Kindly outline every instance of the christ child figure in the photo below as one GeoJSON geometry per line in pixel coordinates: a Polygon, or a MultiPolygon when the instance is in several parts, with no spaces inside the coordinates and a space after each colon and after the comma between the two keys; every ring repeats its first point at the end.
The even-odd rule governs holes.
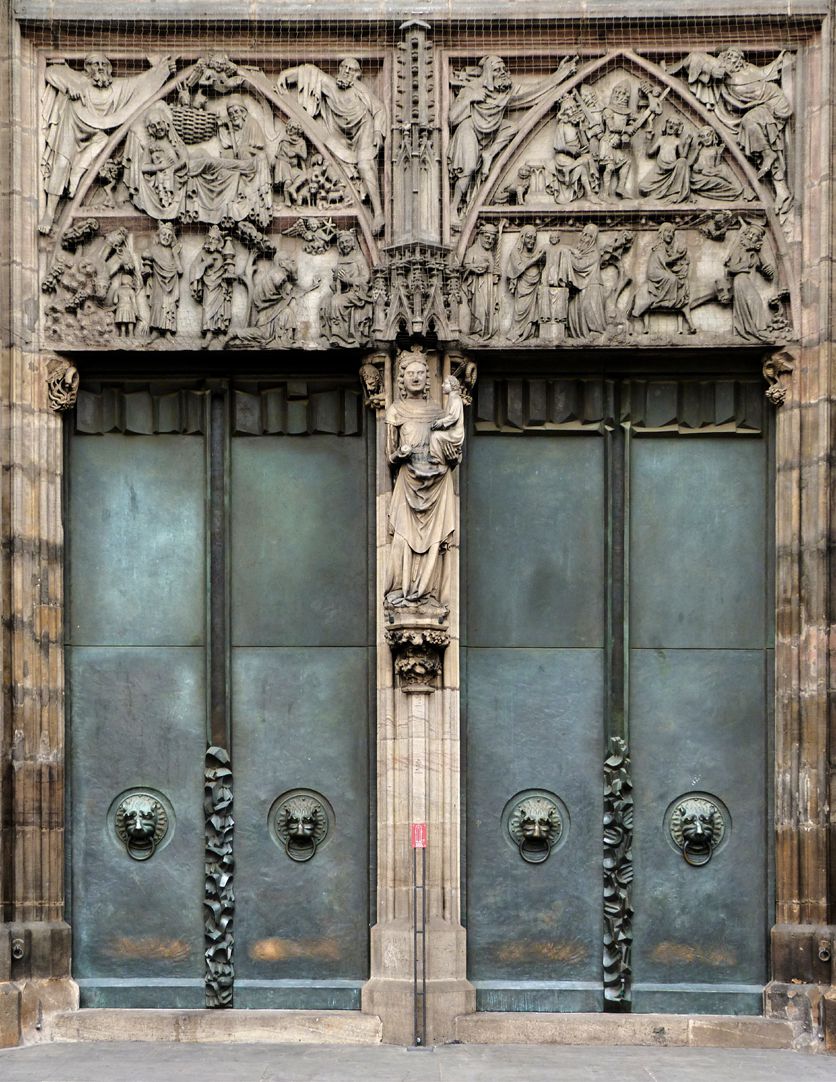
{"type": "Polygon", "coordinates": [[[457,462],[461,460],[465,434],[464,429],[464,408],[461,393],[461,386],[457,376],[450,375],[443,381],[442,390],[447,396],[446,411],[431,423],[431,431],[429,443],[429,457],[440,462],[457,462]]]}

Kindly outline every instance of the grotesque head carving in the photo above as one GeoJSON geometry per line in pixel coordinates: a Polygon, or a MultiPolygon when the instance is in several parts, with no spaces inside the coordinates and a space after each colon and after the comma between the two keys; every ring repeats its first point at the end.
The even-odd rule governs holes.
{"type": "Polygon", "coordinates": [[[310,860],[315,854],[319,845],[323,842],[328,832],[329,826],[328,816],[323,805],[312,796],[302,795],[294,795],[282,802],[276,811],[274,829],[288,856],[294,861],[303,862],[310,860]]]}
{"type": "Polygon", "coordinates": [[[719,806],[706,797],[693,795],[685,797],[676,803],[670,815],[669,827],[672,840],[681,851],[683,857],[688,864],[697,867],[708,864],[714,851],[723,839],[726,829],[725,819],[719,806]]]}
{"type": "Polygon", "coordinates": [[[143,861],[151,858],[168,831],[168,816],[161,802],[149,793],[136,793],[124,798],[117,807],[115,817],[115,827],[117,835],[125,846],[129,856],[138,861],[143,861]]]}
{"type": "Polygon", "coordinates": [[[557,804],[552,800],[544,796],[529,796],[519,801],[514,808],[508,821],[508,830],[519,849],[521,857],[528,863],[540,863],[548,859],[551,849],[560,838],[563,830],[562,820],[557,804]]]}

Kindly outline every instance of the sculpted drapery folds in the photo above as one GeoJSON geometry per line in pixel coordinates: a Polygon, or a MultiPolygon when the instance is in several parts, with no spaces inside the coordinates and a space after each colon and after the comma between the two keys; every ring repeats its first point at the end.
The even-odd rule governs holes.
{"type": "Polygon", "coordinates": [[[443,572],[444,551],[455,529],[455,497],[451,470],[461,459],[464,436],[462,404],[458,382],[453,376],[444,382],[449,402],[446,410],[429,398],[429,369],[421,350],[402,352],[398,360],[397,397],[386,413],[386,455],[396,474],[389,511],[390,549],[385,597],[388,605],[398,608],[429,604],[439,606],[444,605],[443,572]]]}
{"type": "Polygon", "coordinates": [[[682,74],[692,92],[704,106],[714,111],[721,124],[734,133],[741,150],[755,164],[760,178],[771,178],[776,198],[776,211],[782,215],[789,211],[793,199],[787,183],[787,171],[785,129],[792,112],[790,103],[779,82],[788,55],[782,51],[774,61],[762,67],[747,62],[743,50],[729,47],[715,57],[703,52],[692,52],[669,70],[671,74],[682,74]]]}
{"type": "Polygon", "coordinates": [[[141,101],[161,88],[174,69],[174,61],[169,57],[160,58],[146,71],[134,76],[113,77],[111,62],[101,54],[90,54],[85,59],[83,71],[74,70],[64,62],[48,64],[45,74],[46,86],[43,103],[45,149],[41,162],[47,203],[39,225],[40,232],[48,233],[52,226],[60,199],[65,195],[73,196],[83,175],[104,147],[109,134],[123,124],[141,101]]]}
{"type": "Polygon", "coordinates": [[[598,227],[590,223],[584,227],[577,245],[565,254],[568,262],[565,278],[570,290],[568,306],[568,326],[570,338],[582,338],[605,331],[607,323],[604,286],[602,276],[602,255],[599,244],[598,227]]]}
{"type": "Polygon", "coordinates": [[[371,309],[369,289],[370,273],[367,261],[358,248],[356,237],[353,232],[345,231],[338,235],[338,260],[332,271],[332,284],[330,293],[325,297],[320,307],[320,319],[323,335],[333,344],[345,346],[356,346],[368,338],[371,309]]]}
{"type": "Polygon", "coordinates": [[[509,255],[506,273],[508,288],[513,297],[512,320],[508,337],[515,340],[523,340],[538,336],[541,319],[541,285],[546,257],[546,250],[538,244],[536,230],[529,225],[520,230],[520,237],[509,255]]]}
{"type": "Polygon", "coordinates": [[[178,308],[180,299],[180,279],[183,273],[182,256],[182,245],[177,239],[174,228],[170,223],[162,222],[158,227],[156,240],[142,255],[142,275],[146,282],[146,288],[150,312],[149,327],[154,338],[173,336],[177,333],[178,308]]]}
{"type": "Polygon", "coordinates": [[[220,348],[222,339],[230,325],[232,313],[232,288],[236,278],[234,249],[230,238],[224,239],[218,226],[212,226],[190,268],[189,275],[189,284],[192,295],[202,306],[201,329],[210,347],[220,348]]]}
{"type": "Polygon", "coordinates": [[[448,153],[450,174],[454,181],[452,207],[454,219],[460,217],[473,193],[474,186],[486,177],[496,156],[507,146],[516,132],[517,126],[505,116],[508,109],[525,109],[538,103],[576,70],[577,58],[564,58],[551,76],[531,87],[515,85],[508,72],[504,60],[497,56],[486,56],[480,60],[477,68],[458,71],[451,77],[451,85],[459,91],[450,108],[449,123],[453,130],[448,153]]]}
{"type": "Polygon", "coordinates": [[[368,196],[372,211],[374,233],[381,233],[384,221],[377,170],[377,158],[385,139],[388,122],[386,107],[363,83],[361,64],[354,58],[347,57],[340,62],[338,74],[335,78],[311,63],[284,70],[277,79],[276,88],[281,93],[286,93],[291,85],[297,85],[300,105],[320,121],[327,133],[324,141],[328,148],[347,168],[349,175],[356,170],[368,196]]]}
{"type": "Polygon", "coordinates": [[[464,255],[462,288],[470,314],[469,334],[474,338],[489,339],[498,331],[500,270],[499,263],[499,230],[493,223],[483,222],[479,227],[477,238],[464,255]]]}
{"type": "Polygon", "coordinates": [[[697,333],[690,316],[690,288],[688,279],[690,266],[690,259],[685,246],[678,243],[674,225],[665,222],[659,229],[657,240],[650,252],[647,264],[645,281],[638,288],[634,302],[633,315],[642,319],[644,333],[649,331],[649,313],[654,310],[674,311],[678,314],[681,333],[683,324],[691,334],[697,333]]]}
{"type": "Polygon", "coordinates": [[[650,197],[665,203],[680,203],[688,200],[690,193],[690,167],[693,156],[692,151],[693,138],[690,134],[683,135],[683,121],[677,117],[667,116],[658,135],[648,128],[648,145],[646,151],[648,156],[655,159],[654,167],[639,185],[641,195],[650,197]]]}
{"type": "Polygon", "coordinates": [[[735,332],[748,341],[769,340],[768,326],[770,319],[767,307],[760,294],[757,283],[759,277],[770,283],[775,279],[776,267],[763,256],[762,249],[766,234],[761,226],[744,224],[733,242],[725,263],[727,285],[724,299],[731,299],[733,327],[735,332]]]}

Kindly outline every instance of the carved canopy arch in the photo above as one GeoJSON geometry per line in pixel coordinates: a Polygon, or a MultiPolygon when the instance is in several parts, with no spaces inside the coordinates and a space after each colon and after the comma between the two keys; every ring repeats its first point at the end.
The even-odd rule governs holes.
{"type": "MultiPolygon", "coordinates": [[[[495,158],[487,175],[474,194],[463,220],[456,252],[458,259],[463,259],[474,240],[478,224],[486,208],[491,207],[503,179],[519,154],[548,121],[560,99],[614,70],[625,69],[639,79],[655,84],[678,113],[700,127],[707,126],[713,130],[719,144],[754,195],[749,206],[764,222],[777,257],[779,286],[788,292],[794,321],[798,326],[799,304],[786,239],[770,193],[761,181],[756,170],[715,114],[690,93],[686,84],[675,78],[658,65],[628,49],[618,49],[589,61],[532,106],[519,122],[514,137],[495,158]]],[[[615,204],[605,208],[615,214],[621,209],[615,204]]]]}
{"type": "MultiPolygon", "coordinates": [[[[297,124],[310,144],[339,178],[351,196],[351,201],[340,211],[355,217],[371,260],[376,263],[379,253],[371,219],[342,163],[330,150],[322,138],[321,132],[314,119],[288,95],[278,93],[264,73],[242,67],[237,70],[242,79],[240,91],[250,90],[258,99],[265,101],[286,120],[297,124]]],[[[137,104],[124,123],[110,134],[101,151],[83,175],[74,195],[61,212],[56,231],[58,241],[77,217],[89,217],[89,208],[84,207],[84,201],[102,169],[136,124],[156,105],[178,90],[198,69],[200,61],[176,72],[160,89],[137,104]]]]}

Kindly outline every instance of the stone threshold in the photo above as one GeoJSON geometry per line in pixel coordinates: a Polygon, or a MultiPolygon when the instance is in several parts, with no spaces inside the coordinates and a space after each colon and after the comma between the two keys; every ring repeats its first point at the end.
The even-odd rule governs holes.
{"type": "Polygon", "coordinates": [[[793,1045],[793,1027],[789,1021],[753,1016],[650,1014],[635,1015],[578,1013],[530,1013],[478,1012],[471,1015],[459,1016],[455,1021],[455,1038],[462,1043],[511,1045],[536,1044],[729,1048],[790,1049],[793,1045]]]}
{"type": "Polygon", "coordinates": [[[87,1008],[57,1014],[51,1021],[46,1039],[65,1042],[130,1041],[197,1043],[254,1043],[378,1045],[382,1040],[382,1024],[379,1017],[355,1011],[272,1010],[126,1009],[104,1008],[87,1008]]]}

